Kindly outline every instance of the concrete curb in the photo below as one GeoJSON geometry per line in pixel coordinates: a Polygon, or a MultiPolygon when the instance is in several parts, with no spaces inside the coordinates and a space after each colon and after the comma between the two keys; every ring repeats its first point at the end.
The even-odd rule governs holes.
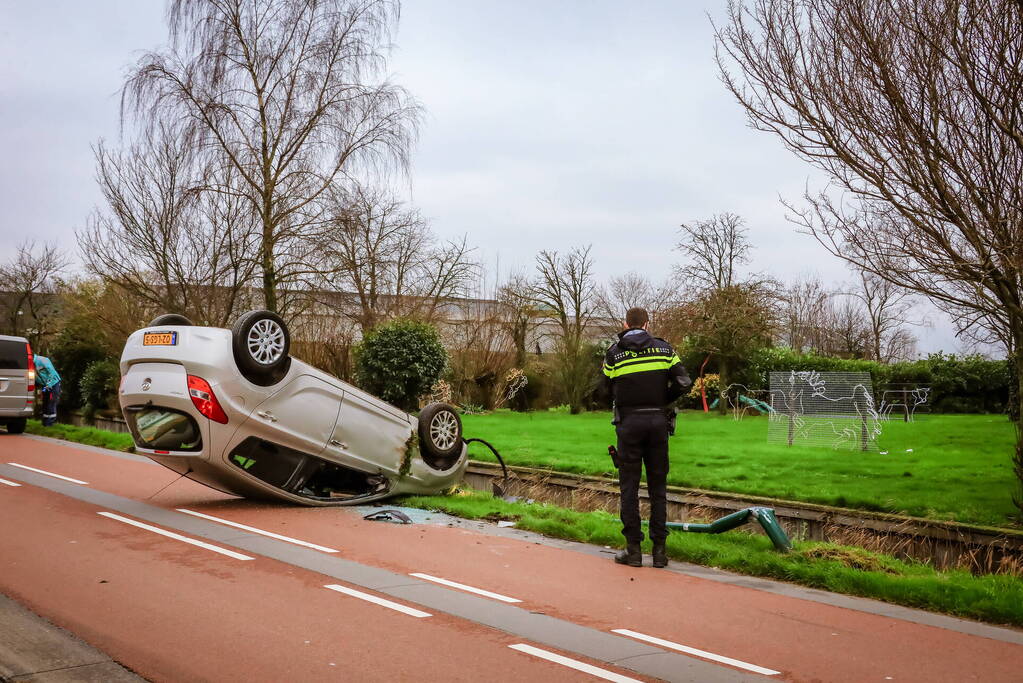
{"type": "Polygon", "coordinates": [[[87,683],[136,683],[144,680],[72,634],[40,617],[5,595],[0,594],[0,682],[60,683],[73,681],[87,683]]]}

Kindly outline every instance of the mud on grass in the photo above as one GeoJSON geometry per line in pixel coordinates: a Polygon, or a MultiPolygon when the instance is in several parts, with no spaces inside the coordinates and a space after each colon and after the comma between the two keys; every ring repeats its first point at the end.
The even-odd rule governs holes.
{"type": "MultiPolygon", "coordinates": [[[[810,587],[995,623],[1023,626],[1023,578],[1003,574],[973,575],[966,571],[938,571],[926,564],[900,560],[891,556],[858,548],[826,543],[795,541],[793,552],[785,554],[775,551],[768,537],[739,531],[715,535],[671,533],[666,544],[669,557],[675,560],[719,568],[739,573],[791,582],[810,587]]],[[[462,490],[451,496],[409,496],[402,499],[402,505],[443,512],[468,519],[513,520],[518,528],[558,538],[617,548],[624,546],[620,522],[614,514],[603,511],[580,512],[545,504],[508,502],[479,491],[462,490]]],[[[649,540],[643,548],[649,552],[649,540]]]]}

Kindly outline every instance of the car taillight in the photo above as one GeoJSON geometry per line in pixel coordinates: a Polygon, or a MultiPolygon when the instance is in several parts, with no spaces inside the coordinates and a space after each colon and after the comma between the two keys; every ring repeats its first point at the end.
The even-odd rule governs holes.
{"type": "Polygon", "coordinates": [[[27,376],[28,384],[27,389],[30,393],[35,391],[35,386],[36,370],[34,362],[34,357],[30,343],[26,343],[27,357],[27,376]]]}
{"type": "Polygon", "coordinates": [[[208,382],[201,377],[188,375],[187,379],[189,395],[193,403],[200,413],[210,419],[222,424],[227,424],[228,417],[220,405],[208,382]]]}

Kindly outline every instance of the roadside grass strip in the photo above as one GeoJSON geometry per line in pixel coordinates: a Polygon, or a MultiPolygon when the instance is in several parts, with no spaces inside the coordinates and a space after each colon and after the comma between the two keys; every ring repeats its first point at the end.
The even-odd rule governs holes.
{"type": "Polygon", "coordinates": [[[1,484],[13,487],[20,487],[21,485],[20,483],[12,482],[7,480],[1,479],[0,480],[0,484],[1,484]]]}
{"type": "Polygon", "coordinates": [[[420,618],[431,617],[432,614],[370,594],[340,585],[336,584],[330,584],[323,587],[344,594],[403,613],[413,617],[420,618]]]}
{"type": "MultiPolygon", "coordinates": [[[[766,536],[737,530],[715,535],[672,532],[667,538],[667,552],[670,559],[723,569],[748,575],[766,577],[839,593],[883,600],[892,603],[1000,624],[1023,626],[1023,577],[1010,574],[973,575],[963,570],[937,570],[929,564],[901,559],[860,548],[820,542],[795,541],[792,553],[778,553],[766,536]]],[[[478,491],[464,490],[453,496],[409,496],[401,499],[401,505],[439,511],[467,519],[513,520],[516,528],[558,538],[614,548],[624,547],[620,522],[615,515],[602,511],[580,512],[551,505],[506,501],[478,491]]],[[[648,540],[643,547],[649,552],[648,540]]]]}
{"type": "Polygon", "coordinates": [[[209,550],[238,560],[254,560],[255,558],[201,541],[184,536],[179,534],[131,519],[109,512],[101,511],[96,514],[124,523],[161,535],[176,540],[209,550]]]}
{"type": "Polygon", "coordinates": [[[780,672],[742,661],[676,643],[627,629],[612,629],[612,632],[656,645],[662,647],[674,650],[697,657],[717,662],[767,676],[778,675],[780,672]]]}
{"type": "Polygon", "coordinates": [[[37,468],[13,462],[7,464],[44,475],[81,485],[87,485],[90,483],[88,482],[76,479],[37,468]]]}
{"type": "Polygon", "coordinates": [[[411,573],[408,575],[443,585],[460,590],[472,593],[507,603],[518,603],[522,602],[521,600],[460,583],[422,573],[411,573]]]}
{"type": "Polygon", "coordinates": [[[177,511],[183,513],[215,522],[221,524],[279,540],[293,544],[306,547],[326,553],[335,553],[339,552],[338,550],[264,530],[191,510],[178,508],[177,511]]]}
{"type": "Polygon", "coordinates": [[[526,644],[519,643],[507,646],[511,649],[571,668],[598,678],[619,683],[642,683],[636,679],[629,677],[551,652],[526,644]]]}
{"type": "Polygon", "coordinates": [[[39,420],[31,419],[27,421],[26,432],[30,434],[42,436],[114,450],[125,452],[132,452],[134,444],[131,434],[110,431],[86,426],[76,426],[60,423],[50,426],[44,427],[39,420]]]}

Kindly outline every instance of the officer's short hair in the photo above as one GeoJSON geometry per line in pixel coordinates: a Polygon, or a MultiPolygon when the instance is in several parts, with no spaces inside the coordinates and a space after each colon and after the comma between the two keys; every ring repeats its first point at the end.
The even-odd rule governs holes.
{"type": "Polygon", "coordinates": [[[649,316],[647,310],[641,307],[633,307],[627,311],[625,319],[626,325],[630,328],[641,328],[649,322],[649,316]]]}

